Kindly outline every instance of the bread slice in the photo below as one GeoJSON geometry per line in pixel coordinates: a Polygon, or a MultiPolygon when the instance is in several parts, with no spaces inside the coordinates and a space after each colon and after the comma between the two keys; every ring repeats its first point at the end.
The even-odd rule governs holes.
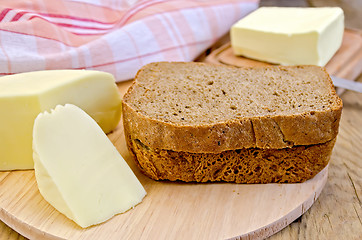
{"type": "Polygon", "coordinates": [[[280,148],[291,147],[295,145],[307,145],[323,143],[336,138],[342,107],[342,101],[336,94],[330,77],[324,69],[315,66],[241,68],[210,65],[199,63],[169,63],[163,62],[149,64],[142,68],[138,73],[133,84],[123,98],[124,127],[133,138],[152,148],[199,153],[209,152],[216,153],[223,151],[245,148],[280,148]]]}
{"type": "Polygon", "coordinates": [[[224,151],[219,153],[201,153],[179,152],[161,149],[152,149],[146,146],[136,139],[127,138],[127,142],[131,153],[134,157],[138,166],[145,175],[155,180],[167,180],[174,181],[179,180],[187,182],[209,182],[220,181],[251,184],[254,183],[298,183],[303,182],[313,177],[324,168],[327,166],[335,141],[335,139],[322,144],[303,146],[295,146],[290,148],[276,149],[268,149],[248,148],[224,151]]]}
{"type": "Polygon", "coordinates": [[[342,101],[336,94],[330,77],[324,69],[316,66],[280,66],[245,68],[230,67],[191,62],[187,63],[179,62],[175,63],[162,62],[145,65],[137,74],[134,82],[125,95],[122,102],[123,110],[123,120],[127,144],[143,172],[154,179],[162,179],[190,181],[207,181],[262,182],[294,182],[303,181],[313,176],[327,164],[337,135],[342,106],[342,101]],[[260,177],[253,180],[245,180],[245,171],[255,173],[256,169],[263,171],[270,177],[260,177]],[[281,165],[273,161],[271,165],[265,166],[269,158],[287,160],[286,168],[274,168],[281,165]],[[221,159],[217,168],[212,167],[215,159],[221,159]],[[288,173],[291,179],[277,177],[288,173]],[[206,168],[204,174],[198,175],[200,168],[206,168]],[[225,174],[232,177],[221,177],[217,174],[225,174]],[[295,172],[303,172],[297,176],[295,172]]]}

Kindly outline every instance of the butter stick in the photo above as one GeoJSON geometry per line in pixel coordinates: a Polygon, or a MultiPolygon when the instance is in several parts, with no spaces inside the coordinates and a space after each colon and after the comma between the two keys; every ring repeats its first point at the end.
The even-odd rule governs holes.
{"type": "Polygon", "coordinates": [[[288,65],[312,65],[325,66],[341,46],[344,30],[344,15],[342,9],[337,7],[313,8],[268,7],[261,7],[232,26],[230,33],[232,49],[235,55],[239,55],[258,60],[277,64],[288,65]]]}
{"type": "Polygon", "coordinates": [[[125,161],[102,130],[92,118],[82,110],[74,105],[68,104],[64,106],[57,106],[53,111],[39,114],[34,123],[33,136],[33,142],[35,169],[35,174],[39,190],[43,197],[54,207],[83,228],[104,222],[116,214],[125,212],[141,202],[146,193],[143,187],[125,161]]]}
{"type": "Polygon", "coordinates": [[[0,78],[0,159],[0,170],[29,169],[33,169],[32,148],[32,132],[34,120],[40,112],[47,111],[59,104],[71,103],[77,105],[89,114],[100,126],[107,133],[111,131],[117,126],[120,119],[121,111],[121,98],[112,75],[104,72],[85,70],[50,70],[17,74],[3,77],[0,78]]]}

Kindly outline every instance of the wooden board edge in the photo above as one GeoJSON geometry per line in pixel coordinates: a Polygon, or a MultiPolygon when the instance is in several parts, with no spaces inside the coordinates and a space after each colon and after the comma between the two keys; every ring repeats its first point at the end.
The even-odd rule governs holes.
{"type": "MultiPolygon", "coordinates": [[[[325,185],[327,181],[328,173],[328,164],[323,170],[310,180],[311,181],[322,182],[317,185],[315,190],[314,195],[309,196],[309,198],[298,206],[293,209],[288,215],[282,217],[276,221],[266,226],[260,228],[251,232],[238,236],[233,237],[230,239],[251,239],[249,238],[263,239],[272,235],[276,233],[286,227],[296,219],[306,212],[313,204],[319,196],[325,185]]],[[[39,229],[33,227],[25,222],[22,221],[15,216],[6,211],[4,208],[0,208],[0,218],[4,223],[17,232],[27,238],[31,239],[62,240],[66,240],[60,237],[43,231],[39,229]]]]}
{"type": "MultiPolygon", "coordinates": [[[[360,48],[359,51],[355,52],[351,57],[349,61],[349,64],[344,67],[343,69],[338,69],[336,73],[332,73],[335,75],[339,77],[348,79],[352,81],[356,81],[356,80],[361,73],[362,71],[362,48],[360,48]],[[353,65],[354,69],[352,67],[353,65]]],[[[231,43],[227,41],[227,43],[218,48],[213,51],[206,57],[204,61],[211,64],[225,65],[229,65],[231,64],[224,63],[219,57],[220,54],[231,47],[231,43]]],[[[347,28],[345,30],[348,34],[352,34],[356,37],[360,37],[362,40],[362,31],[357,29],[353,29],[347,28]]],[[[345,89],[339,88],[337,86],[336,91],[338,95],[340,95],[346,91],[345,89]]]]}
{"type": "Polygon", "coordinates": [[[49,240],[67,240],[45,232],[31,226],[25,222],[23,222],[14,216],[12,215],[3,208],[0,208],[0,220],[12,229],[26,238],[30,239],[49,240]]]}
{"type": "Polygon", "coordinates": [[[268,225],[262,227],[256,230],[239,236],[233,237],[227,240],[239,240],[260,239],[264,239],[269,237],[275,234],[283,229],[289,225],[299,217],[303,215],[307,211],[311,208],[315,201],[317,200],[325,186],[327,182],[328,176],[328,172],[329,164],[312,179],[321,178],[317,181],[322,181],[322,182],[319,188],[315,190],[314,196],[311,196],[304,202],[297,207],[287,215],[268,225]]]}

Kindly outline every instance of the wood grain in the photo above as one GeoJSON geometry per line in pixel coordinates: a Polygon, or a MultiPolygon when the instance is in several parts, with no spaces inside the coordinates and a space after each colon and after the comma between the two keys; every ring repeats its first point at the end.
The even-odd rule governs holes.
{"type": "MultiPolygon", "coordinates": [[[[320,194],[327,180],[327,167],[313,179],[301,184],[261,184],[253,185],[222,183],[212,183],[198,184],[162,181],[157,182],[146,177],[141,173],[130,156],[125,143],[122,122],[122,120],[116,130],[108,135],[110,139],[138,177],[148,193],[143,202],[126,213],[118,215],[103,224],[86,229],[82,229],[57,211],[44,200],[38,191],[33,170],[5,172],[0,172],[0,218],[11,227],[23,235],[31,239],[179,239],[246,239],[253,238],[258,239],[267,237],[279,231],[293,221],[310,208],[320,194]]],[[[119,83],[118,85],[122,95],[132,82],[119,83]]]]}
{"type": "MultiPolygon", "coordinates": [[[[329,73],[345,79],[354,80],[360,75],[362,67],[362,31],[353,30],[347,29],[344,34],[343,41],[341,46],[334,56],[327,64],[325,67],[329,73]]],[[[220,48],[216,49],[207,56],[204,61],[215,64],[221,64],[241,67],[244,66],[260,66],[271,65],[268,63],[254,60],[244,57],[239,56],[235,56],[232,50],[230,42],[228,42],[223,45],[220,48]]],[[[337,92],[339,95],[343,93],[345,89],[338,89],[337,87],[337,92]]]]}
{"type": "MultiPolygon", "coordinates": [[[[307,239],[362,239],[362,215],[361,211],[362,207],[361,203],[362,195],[362,154],[361,150],[362,142],[362,94],[346,91],[341,97],[344,103],[339,136],[336,143],[329,169],[329,175],[327,183],[319,198],[309,210],[301,217],[278,233],[269,238],[272,240],[307,239]]],[[[361,13],[362,1],[338,0],[261,0],[260,5],[277,6],[299,6],[303,7],[310,6],[341,6],[344,10],[346,19],[346,27],[362,29],[361,13]]],[[[0,239],[14,240],[19,239],[26,239],[0,221],[0,239]]],[[[210,50],[217,48],[227,41],[227,35],[219,44],[210,50]]],[[[357,81],[362,82],[361,74],[357,81]]],[[[208,52],[199,58],[202,60],[208,52]]]]}
{"type": "MultiPolygon", "coordinates": [[[[322,194],[310,210],[295,222],[287,227],[279,233],[271,237],[271,239],[340,239],[348,235],[348,239],[358,239],[362,236],[361,215],[361,188],[362,184],[360,175],[362,166],[360,162],[361,156],[359,150],[362,140],[362,133],[360,128],[362,120],[362,94],[347,92],[342,97],[345,106],[343,111],[339,136],[332,157],[328,182],[322,194]]],[[[197,202],[204,200],[207,204],[210,198],[198,198],[193,195],[194,189],[180,191],[182,188],[166,193],[147,183],[148,179],[137,173],[149,193],[154,188],[169,199],[176,197],[179,192],[188,197],[194,197],[194,203],[190,203],[185,211],[178,207],[155,213],[144,221],[155,223],[163,221],[172,223],[170,227],[175,235],[168,235],[163,230],[168,228],[160,227],[153,229],[144,225],[137,225],[141,230],[141,235],[137,235],[129,228],[121,226],[130,226],[126,224],[120,225],[115,231],[125,231],[130,239],[139,239],[157,230],[157,238],[170,238],[177,239],[178,235],[181,239],[196,237],[202,240],[202,236],[206,239],[222,239],[239,235],[222,235],[221,229],[230,230],[229,226],[237,227],[236,233],[241,234],[243,228],[234,224],[238,220],[222,217],[222,224],[212,224],[216,217],[216,212],[207,217],[201,210],[189,222],[186,217],[188,212],[193,212],[198,207],[197,202]],[[211,235],[202,235],[203,231],[191,236],[185,235],[182,227],[191,228],[204,222],[215,230],[211,235]],[[177,222],[167,221],[166,217],[170,214],[180,214],[177,222]]],[[[24,219],[29,219],[26,215],[27,211],[35,211],[29,215],[40,217],[44,214],[54,218],[61,219],[60,223],[52,223],[52,228],[64,234],[67,230],[64,226],[77,228],[63,216],[52,209],[41,197],[37,192],[36,186],[31,171],[20,172],[0,174],[0,205],[5,203],[14,208],[19,208],[16,213],[24,219]],[[33,184],[26,184],[17,189],[16,196],[22,201],[13,201],[12,195],[3,195],[14,190],[19,181],[23,183],[33,180],[33,184]],[[29,209],[25,210],[30,198],[32,203],[29,209]],[[10,182],[5,188],[3,184],[5,180],[10,182]],[[20,177],[13,174],[22,175],[20,177]]],[[[20,232],[27,232],[31,231],[30,235],[36,239],[56,239],[54,235],[32,229],[30,225],[22,224],[20,228],[14,228],[20,232]]],[[[110,137],[124,157],[129,160],[125,146],[118,143],[123,141],[120,132],[123,128],[117,128],[117,134],[113,133],[110,137]]],[[[235,217],[235,213],[248,214],[247,210],[251,210],[252,203],[245,204],[246,208],[237,210],[235,202],[222,207],[225,211],[235,217]]],[[[25,239],[3,225],[0,234],[8,239],[25,239]]],[[[245,197],[245,190],[237,189],[228,189],[233,199],[239,203],[239,195],[245,197]]],[[[213,200],[223,201],[227,196],[218,190],[209,190],[205,192],[215,193],[213,200]]],[[[108,235],[102,235],[97,232],[91,235],[95,238],[102,239],[105,237],[111,238],[112,229],[107,229],[108,235]]],[[[10,217],[3,220],[13,227],[20,220],[10,217]]],[[[163,199],[157,199],[145,204],[147,208],[154,202],[168,205],[163,199]]],[[[131,82],[119,83],[122,95],[131,82]]],[[[76,239],[83,239],[79,232],[71,235],[76,239]]],[[[263,205],[259,202],[254,202],[256,209],[263,205]]],[[[1,217],[10,215],[2,210],[0,213],[1,217]]],[[[289,221],[279,221],[283,228],[289,221]]],[[[290,199],[278,199],[283,203],[288,203],[290,199]]],[[[264,231],[259,231],[254,236],[261,232],[271,234],[264,231]]],[[[208,207],[212,209],[212,205],[208,207]]],[[[257,219],[256,215],[253,219],[257,219]]]]}
{"type": "Polygon", "coordinates": [[[345,17],[345,24],[347,28],[362,29],[361,13],[362,5],[362,1],[358,0],[291,0],[260,0],[260,6],[272,6],[295,7],[340,7],[343,9],[345,17]]]}
{"type": "MultiPolygon", "coordinates": [[[[282,231],[271,237],[271,239],[362,239],[362,160],[362,154],[361,150],[362,142],[362,94],[349,91],[345,92],[341,89],[337,89],[338,94],[341,95],[344,105],[340,127],[340,131],[333,154],[334,157],[331,163],[329,176],[326,188],[311,209],[296,222],[292,224],[282,231]]],[[[340,77],[347,78],[357,81],[362,81],[362,38],[361,31],[353,30],[347,30],[345,33],[342,46],[340,49],[327,65],[326,68],[329,73],[340,77]]],[[[230,43],[227,43],[214,51],[206,57],[205,61],[210,63],[240,66],[268,65],[268,64],[241,57],[236,57],[232,52],[230,43]]]]}
{"type": "MultiPolygon", "coordinates": [[[[309,6],[312,7],[322,7],[331,6],[336,7],[334,6],[340,7],[343,9],[345,16],[345,25],[349,27],[349,28],[362,29],[361,13],[362,9],[362,1],[358,0],[307,0],[309,6]]],[[[271,0],[266,0],[269,1],[271,0]]]]}
{"type": "MultiPolygon", "coordinates": [[[[280,232],[271,237],[270,240],[289,239],[362,239],[362,177],[362,153],[361,149],[362,143],[362,94],[348,91],[342,95],[344,107],[340,124],[340,132],[333,153],[333,157],[330,163],[328,181],[322,193],[311,209],[295,222],[280,232]]],[[[357,80],[362,82],[362,76],[357,80]]]]}

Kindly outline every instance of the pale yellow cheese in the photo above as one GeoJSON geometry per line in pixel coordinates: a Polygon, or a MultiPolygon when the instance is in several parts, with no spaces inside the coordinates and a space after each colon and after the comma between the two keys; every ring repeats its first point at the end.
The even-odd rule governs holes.
{"type": "Polygon", "coordinates": [[[307,64],[312,65],[325,66],[327,63],[341,46],[344,30],[344,15],[342,9],[337,7],[313,8],[268,7],[261,7],[236,23],[231,28],[230,34],[232,49],[235,54],[258,60],[285,65],[298,65],[307,64]]]}
{"type": "Polygon", "coordinates": [[[126,211],[141,202],[146,193],[143,187],[125,161],[102,130],[93,119],[82,110],[74,105],[68,104],[64,106],[57,106],[53,111],[39,114],[34,123],[33,136],[33,143],[35,174],[40,193],[54,207],[83,228],[103,222],[115,215],[126,211]]]}
{"type": "Polygon", "coordinates": [[[80,107],[93,117],[107,134],[116,127],[120,119],[121,111],[121,98],[112,75],[104,72],[85,70],[50,70],[17,74],[0,78],[0,170],[29,169],[33,169],[32,150],[32,132],[34,120],[39,113],[53,108],[58,104],[72,103],[80,107]]]}

